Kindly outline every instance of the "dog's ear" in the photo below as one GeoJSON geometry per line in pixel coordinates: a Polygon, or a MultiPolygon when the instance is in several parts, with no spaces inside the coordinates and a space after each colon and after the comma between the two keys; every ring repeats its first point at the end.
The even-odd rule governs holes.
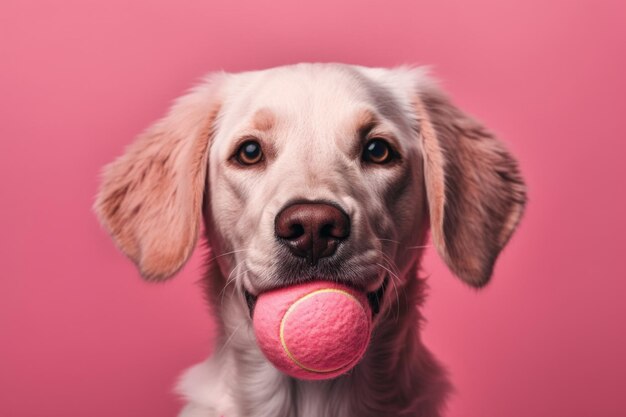
{"type": "Polygon", "coordinates": [[[165,279],[176,273],[184,264],[194,250],[201,218],[201,208],[206,181],[209,143],[220,107],[219,92],[225,76],[220,74],[212,76],[203,84],[177,100],[165,117],[151,126],[128,147],[123,155],[104,168],[101,186],[94,205],[94,211],[119,248],[136,263],[143,277],[153,280],[165,279]]]}
{"type": "Polygon", "coordinates": [[[489,281],[497,256],[513,233],[523,213],[526,200],[525,186],[516,161],[497,138],[480,124],[454,106],[433,82],[426,82],[419,88],[415,102],[424,161],[424,172],[432,239],[439,253],[453,273],[472,286],[481,287],[489,281]]]}

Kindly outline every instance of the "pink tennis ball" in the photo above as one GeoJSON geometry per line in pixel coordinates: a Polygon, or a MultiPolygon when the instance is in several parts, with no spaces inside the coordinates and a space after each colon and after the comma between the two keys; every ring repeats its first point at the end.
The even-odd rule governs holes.
{"type": "Polygon", "coordinates": [[[333,378],[346,372],[353,368],[363,356],[370,341],[372,313],[365,294],[351,288],[331,282],[316,281],[300,285],[291,286],[263,293],[258,297],[253,314],[253,325],[258,344],[266,357],[279,370],[293,377],[308,380],[317,380],[333,378]]]}

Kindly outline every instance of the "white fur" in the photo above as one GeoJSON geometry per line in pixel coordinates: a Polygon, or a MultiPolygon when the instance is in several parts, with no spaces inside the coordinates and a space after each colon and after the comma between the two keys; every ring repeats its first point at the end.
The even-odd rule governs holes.
{"type": "Polygon", "coordinates": [[[212,357],[187,371],[178,383],[178,391],[187,401],[181,417],[439,417],[450,389],[444,370],[421,342],[419,331],[425,283],[417,274],[430,225],[438,251],[455,273],[470,285],[481,286],[489,280],[494,261],[520,218],[526,196],[515,162],[494,137],[450,103],[423,68],[378,69],[336,64],[303,64],[260,71],[214,76],[185,96],[122,157],[108,167],[95,210],[122,250],[132,258],[147,278],[160,279],[173,275],[188,257],[195,242],[198,218],[202,215],[212,256],[206,276],[206,292],[218,319],[220,331],[212,357]],[[257,347],[243,291],[256,295],[267,290],[312,278],[340,281],[366,291],[376,291],[387,278],[388,282],[380,313],[375,317],[371,343],[362,361],[347,374],[331,380],[310,382],[293,379],[274,369],[257,347]],[[283,207],[297,199],[330,201],[342,207],[351,219],[350,238],[341,244],[335,255],[312,267],[297,262],[274,236],[274,219],[283,207]],[[372,137],[385,137],[402,157],[393,164],[378,166],[362,162],[362,141],[372,137]],[[255,167],[238,165],[232,158],[242,140],[253,137],[264,147],[265,161],[255,167]],[[363,120],[375,120],[368,138],[362,138],[359,127],[363,120]]]}

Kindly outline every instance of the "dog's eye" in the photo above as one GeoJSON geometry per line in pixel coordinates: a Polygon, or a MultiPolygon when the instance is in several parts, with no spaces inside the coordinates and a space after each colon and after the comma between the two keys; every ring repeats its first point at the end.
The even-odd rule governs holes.
{"type": "Polygon", "coordinates": [[[243,165],[252,165],[257,163],[262,160],[263,155],[260,144],[256,141],[252,140],[248,140],[241,145],[238,150],[236,155],[237,161],[243,165]]]}
{"type": "Polygon", "coordinates": [[[393,158],[393,154],[392,149],[388,142],[382,139],[378,138],[374,138],[368,142],[365,146],[363,153],[363,160],[373,163],[378,164],[384,164],[391,161],[393,158]]]}

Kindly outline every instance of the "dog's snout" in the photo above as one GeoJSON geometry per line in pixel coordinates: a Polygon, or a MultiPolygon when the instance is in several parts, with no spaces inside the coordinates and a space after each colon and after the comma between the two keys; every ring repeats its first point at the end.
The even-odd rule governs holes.
{"type": "Polygon", "coordinates": [[[350,233],[350,218],[344,211],[330,204],[318,202],[298,203],[287,206],[275,217],[275,233],[280,242],[286,245],[295,256],[306,258],[311,264],[315,265],[319,259],[330,256],[334,254],[340,242],[348,238],[350,233]]]}

